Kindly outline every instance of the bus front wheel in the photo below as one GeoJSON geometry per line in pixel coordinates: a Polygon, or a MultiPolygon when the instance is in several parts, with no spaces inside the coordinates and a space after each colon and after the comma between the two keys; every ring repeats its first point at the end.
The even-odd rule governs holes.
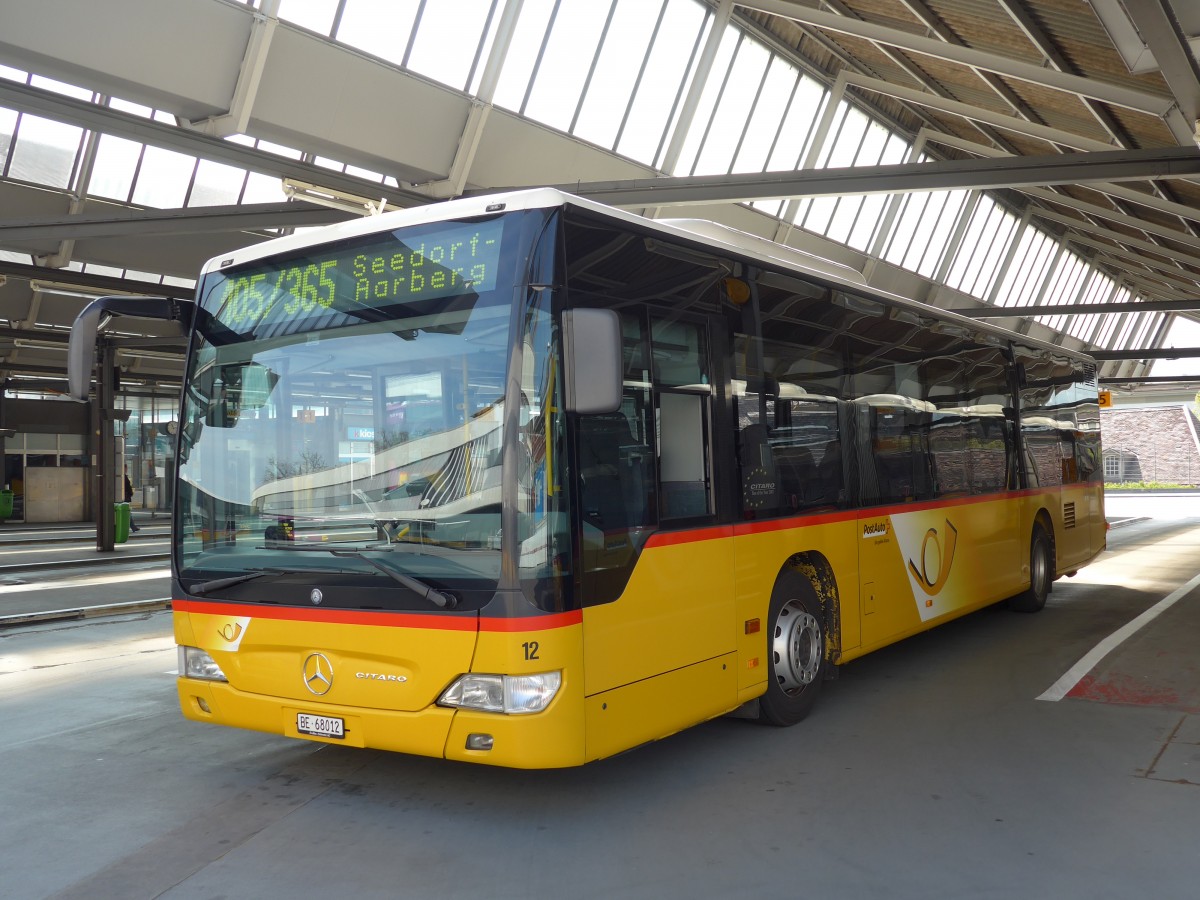
{"type": "Polygon", "coordinates": [[[809,714],[819,694],[825,666],[825,638],[820,605],[810,584],[803,577],[784,578],[777,586],[770,607],[770,627],[767,637],[769,668],[767,691],[760,699],[759,721],[778,726],[787,726],[799,722],[809,714]]]}
{"type": "Polygon", "coordinates": [[[1054,564],[1053,545],[1043,526],[1039,524],[1034,526],[1030,547],[1030,588],[1010,600],[1009,604],[1012,609],[1021,612],[1036,612],[1044,608],[1053,580],[1054,564]]]}

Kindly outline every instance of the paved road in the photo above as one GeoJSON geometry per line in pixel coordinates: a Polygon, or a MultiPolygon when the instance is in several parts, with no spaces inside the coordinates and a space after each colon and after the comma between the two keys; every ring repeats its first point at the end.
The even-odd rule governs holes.
{"type": "MultiPolygon", "coordinates": [[[[642,897],[1064,898],[1195,897],[1200,873],[1194,838],[1200,831],[1200,715],[1158,695],[1123,704],[1071,697],[1052,703],[1035,699],[1098,642],[1200,572],[1200,519],[1158,519],[1112,530],[1107,560],[1056,586],[1047,609],[1034,617],[988,609],[852,663],[826,691],[813,717],[798,727],[781,730],[721,719],[610,760],[566,771],[517,772],[333,747],[186,722],[178,713],[173,688],[175,660],[167,613],[0,630],[0,865],[4,896],[17,897],[577,898],[642,897]]],[[[1138,678],[1139,651],[1132,641],[1105,659],[1106,677],[1138,678]]],[[[1160,625],[1196,634],[1198,600],[1188,595],[1160,625]]]]}

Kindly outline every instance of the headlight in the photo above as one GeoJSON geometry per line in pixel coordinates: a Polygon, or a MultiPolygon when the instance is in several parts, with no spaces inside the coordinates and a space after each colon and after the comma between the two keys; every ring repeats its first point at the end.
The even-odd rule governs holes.
{"type": "Polygon", "coordinates": [[[178,657],[178,672],[180,676],[194,679],[226,682],[227,678],[215,660],[206,652],[198,648],[179,645],[177,649],[178,657]]]}
{"type": "Polygon", "coordinates": [[[517,676],[474,674],[462,675],[446,689],[438,701],[439,705],[511,714],[535,713],[544,710],[552,700],[561,684],[561,672],[554,672],[517,676]]]}

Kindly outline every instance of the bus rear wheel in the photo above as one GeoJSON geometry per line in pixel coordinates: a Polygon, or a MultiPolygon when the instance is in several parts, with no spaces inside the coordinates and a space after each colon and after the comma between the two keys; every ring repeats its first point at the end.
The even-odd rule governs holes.
{"type": "Polygon", "coordinates": [[[816,702],[825,670],[825,638],[820,605],[810,584],[804,578],[792,577],[781,580],[772,599],[767,644],[768,657],[770,661],[766,694],[761,697],[759,721],[778,726],[787,726],[799,722],[807,716],[816,702]]]}
{"type": "Polygon", "coordinates": [[[1053,547],[1049,537],[1042,525],[1034,525],[1030,547],[1030,575],[1031,583],[1029,589],[1009,600],[1010,607],[1017,611],[1030,613],[1039,611],[1044,608],[1052,584],[1054,568],[1053,547]]]}

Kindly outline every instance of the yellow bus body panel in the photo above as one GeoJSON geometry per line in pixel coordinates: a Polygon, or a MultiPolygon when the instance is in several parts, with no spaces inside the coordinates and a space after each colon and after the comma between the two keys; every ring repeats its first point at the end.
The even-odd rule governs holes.
{"type": "MultiPolygon", "coordinates": [[[[653,537],[643,551],[621,596],[612,602],[584,608],[584,634],[585,692],[588,697],[734,651],[733,547],[728,528],[715,528],[700,533],[712,539],[692,539],[669,533],[653,537]]],[[[713,698],[677,697],[681,704],[696,703],[697,708],[713,705],[713,698]]]]}
{"type": "Polygon", "coordinates": [[[548,708],[540,713],[504,715],[463,709],[456,711],[445,750],[445,757],[463,761],[524,768],[546,768],[582,765],[584,761],[585,736],[583,686],[583,632],[577,614],[545,617],[551,621],[574,620],[574,624],[544,627],[541,619],[483,620],[472,671],[516,675],[561,671],[563,682],[548,708]],[[470,734],[490,734],[495,742],[491,751],[468,750],[465,743],[470,734]]]}
{"type": "Polygon", "coordinates": [[[843,662],[1020,592],[1029,586],[1029,539],[1036,517],[1047,516],[1052,525],[1058,574],[1072,571],[1096,556],[1104,546],[1103,502],[1097,484],[832,513],[656,534],[648,540],[621,596],[612,602],[528,619],[300,609],[244,604],[177,601],[174,622],[176,642],[210,652],[230,682],[178,679],[180,705],[187,718],[324,742],[521,768],[576,766],[660,738],[736,708],[764,692],[770,667],[769,602],[780,572],[789,566],[821,565],[831,572],[837,632],[830,644],[843,662]],[[560,671],[563,683],[546,711],[511,715],[438,707],[439,694],[461,673],[535,674],[560,671]],[[343,718],[345,739],[313,737],[296,732],[299,712],[343,718]],[[306,686],[305,662],[318,652],[327,659],[334,673],[328,692],[318,696],[306,686]],[[488,735],[492,750],[468,749],[468,738],[488,735]]]}
{"type": "Polygon", "coordinates": [[[505,620],[458,619],[452,629],[435,627],[447,621],[427,616],[428,628],[389,624],[389,620],[412,621],[406,614],[364,614],[369,623],[319,621],[310,610],[287,610],[285,619],[275,618],[281,611],[247,605],[178,603],[174,618],[176,643],[201,647],[217,661],[229,683],[178,678],[180,706],[186,718],[337,745],[363,747],[511,767],[542,768],[580,765],[584,760],[584,725],[582,675],[582,637],[578,614],[505,620]],[[440,707],[435,704],[442,691],[459,675],[470,671],[495,674],[562,672],[562,685],[548,708],[540,713],[510,715],[440,707]],[[304,661],[314,652],[325,656],[333,670],[332,685],[326,695],[316,696],[305,686],[304,661]],[[343,718],[345,738],[315,737],[296,731],[298,713],[343,718]],[[466,737],[476,733],[492,735],[494,743],[491,751],[467,750],[466,737]],[[192,612],[225,606],[221,612],[192,612]],[[387,680],[388,675],[405,677],[405,681],[387,680]]]}
{"type": "Polygon", "coordinates": [[[731,653],[588,697],[586,701],[587,740],[586,745],[586,762],[603,758],[638,745],[662,738],[729,711],[739,704],[736,689],[736,654],[731,653]]]}

